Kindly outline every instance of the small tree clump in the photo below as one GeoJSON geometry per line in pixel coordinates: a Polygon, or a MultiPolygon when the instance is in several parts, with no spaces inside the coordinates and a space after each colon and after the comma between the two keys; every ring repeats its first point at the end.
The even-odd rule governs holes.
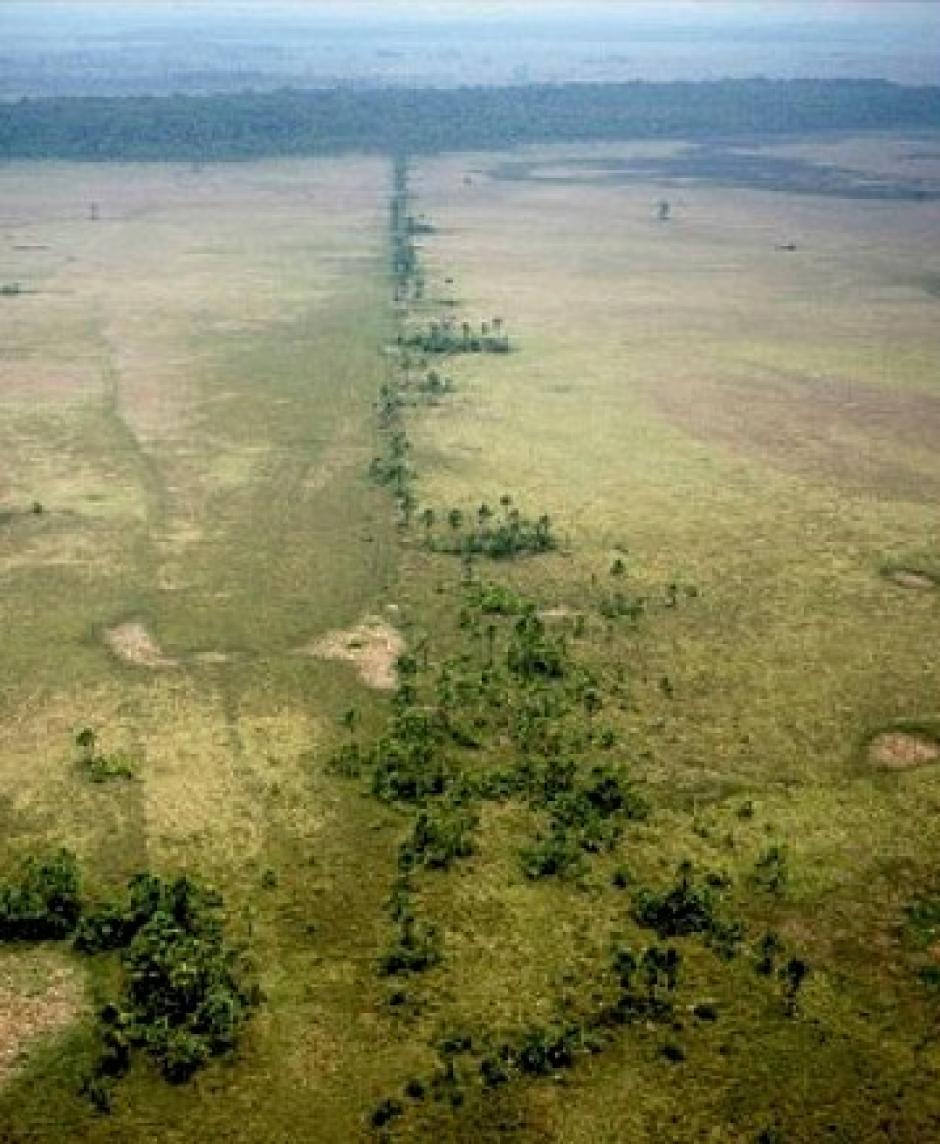
{"type": "Polygon", "coordinates": [[[28,858],[23,864],[18,878],[12,882],[0,882],[0,941],[24,940],[29,941],[62,939],[73,932],[81,916],[80,876],[77,860],[73,853],[63,848],[46,860],[28,858]]]}

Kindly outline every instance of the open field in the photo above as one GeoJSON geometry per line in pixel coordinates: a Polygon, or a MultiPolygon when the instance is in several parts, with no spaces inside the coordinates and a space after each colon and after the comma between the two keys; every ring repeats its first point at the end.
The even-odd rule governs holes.
{"type": "MultiPolygon", "coordinates": [[[[645,942],[630,908],[632,886],[665,887],[683,858],[722,878],[748,936],[733,962],[684,937],[682,986],[670,1024],[627,1026],[570,1068],[445,1100],[413,1099],[387,1126],[390,1140],[646,1141],[925,1141],[940,1133],[938,1000],[917,974],[939,949],[912,941],[905,912],[921,895],[937,895],[940,695],[940,452],[937,200],[862,196],[724,184],[713,167],[675,176],[679,144],[557,147],[420,161],[409,172],[414,204],[437,228],[419,241],[427,285],[405,322],[452,310],[461,319],[505,319],[514,352],[449,357],[454,394],[407,412],[418,507],[475,509],[507,493],[529,515],[551,514],[559,549],[507,562],[477,560],[477,574],[532,597],[605,696],[597,720],[654,809],[573,879],[524,877],[518,861],[540,812],[512,798],[475,803],[474,852],[450,869],[415,874],[415,903],[443,932],[443,959],[403,987],[375,968],[390,939],[389,899],[408,814],[329,765],[350,707],[364,739],[386,724],[390,660],[404,645],[435,664],[467,653],[459,562],[423,542],[421,524],[395,528],[391,497],[366,479],[394,328],[387,260],[388,165],[359,159],[203,167],[12,164],[0,169],[0,278],[24,289],[0,300],[0,874],[25,854],[64,844],[78,853],[93,896],[115,890],[136,870],[187,871],[220,886],[232,935],[249,942],[265,997],[235,1054],[175,1087],[142,1062],[118,1085],[111,1115],[96,1115],[77,1089],[96,1052],[90,1012],[113,993],[113,966],[38,944],[0,948],[0,1140],[374,1140],[369,1113],[435,1067],[440,1038],[506,1036],[595,1004],[608,987],[611,944],[645,942]],[[759,934],[772,928],[812,969],[791,1010],[749,965],[759,934]],[[87,724],[136,763],[133,780],[91,785],[78,764],[73,734],[87,724]],[[774,846],[786,850],[786,884],[755,890],[756,863],[774,846]],[[603,614],[602,600],[616,589],[647,601],[637,621],[603,614]]],[[[881,177],[936,179],[937,140],[870,138],[822,146],[788,141],[766,155],[881,177]]],[[[512,754],[503,740],[464,752],[472,760],[512,754]]]]}

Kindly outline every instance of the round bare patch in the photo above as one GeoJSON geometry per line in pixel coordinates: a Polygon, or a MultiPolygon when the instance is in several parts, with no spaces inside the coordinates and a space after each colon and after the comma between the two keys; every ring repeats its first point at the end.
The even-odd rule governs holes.
{"type": "Polygon", "coordinates": [[[396,664],[405,647],[404,639],[398,631],[384,620],[374,617],[368,617],[360,624],[350,630],[330,632],[302,649],[301,653],[328,660],[344,660],[355,664],[364,683],[377,690],[393,690],[397,684],[396,664]]]}
{"type": "Polygon", "coordinates": [[[936,589],[938,585],[934,578],[925,573],[909,569],[895,569],[888,573],[888,578],[898,586],[909,589],[925,591],[936,589]]]}
{"type": "Polygon", "coordinates": [[[940,742],[923,733],[894,731],[880,733],[869,744],[869,760],[877,765],[891,769],[908,769],[940,761],[940,742]]]}
{"type": "Polygon", "coordinates": [[[104,631],[104,638],[107,645],[120,659],[136,666],[151,668],[164,668],[177,666],[177,661],[166,655],[140,621],[130,621],[104,631]]]}

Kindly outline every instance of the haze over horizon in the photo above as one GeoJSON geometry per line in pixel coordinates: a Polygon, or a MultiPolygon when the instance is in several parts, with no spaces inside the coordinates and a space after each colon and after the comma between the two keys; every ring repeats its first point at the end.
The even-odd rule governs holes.
{"type": "Polygon", "coordinates": [[[254,88],[400,85],[447,86],[533,82],[705,79],[750,77],[879,78],[914,84],[937,82],[940,7],[929,3],[780,0],[772,4],[707,2],[559,4],[554,0],[511,0],[470,5],[460,0],[431,5],[422,0],[357,0],[346,4],[309,0],[273,4],[222,0],[134,0],[10,0],[0,12],[0,96],[206,92],[254,88]]]}

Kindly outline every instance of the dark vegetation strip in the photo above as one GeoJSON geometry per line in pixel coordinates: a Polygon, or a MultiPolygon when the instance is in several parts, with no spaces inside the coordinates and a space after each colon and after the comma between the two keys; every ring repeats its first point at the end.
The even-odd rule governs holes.
{"type": "MultiPolygon", "coordinates": [[[[479,823],[486,803],[515,803],[527,808],[537,826],[517,850],[518,870],[529,881],[552,878],[578,891],[598,859],[625,842],[642,845],[632,826],[651,818],[656,806],[618,747],[616,730],[605,714],[626,702],[620,683],[605,680],[579,655],[586,615],[549,624],[537,603],[491,578],[499,561],[537,557],[557,547],[550,517],[531,520],[517,510],[510,494],[473,512],[418,507],[407,429],[408,413],[416,406],[446,400],[454,385],[435,368],[455,354],[485,352],[472,345],[473,328],[465,322],[447,343],[420,337],[430,307],[415,234],[433,233],[431,224],[412,215],[407,162],[395,161],[390,209],[390,261],[399,334],[387,351],[389,371],[377,401],[380,453],[372,461],[371,476],[394,493],[403,534],[434,553],[460,557],[462,569],[453,604],[456,654],[436,660],[429,639],[398,659],[399,683],[387,722],[377,735],[360,738],[355,710],[345,716],[349,738],[332,759],[335,772],[363,783],[372,796],[400,811],[405,824],[387,907],[392,931],[376,971],[390,980],[389,1011],[404,1017],[420,1011],[419,976],[447,962],[442,927],[421,912],[422,880],[441,877],[477,852],[479,823]]],[[[662,1061],[675,1064],[685,1059],[679,1004],[687,942],[702,942],[722,966],[744,962],[774,992],[783,1017],[798,1018],[798,997],[810,966],[769,929],[751,939],[735,907],[729,876],[681,862],[667,886],[640,886],[622,865],[613,874],[613,888],[624,891],[623,918],[645,937],[633,945],[614,939],[606,964],[579,982],[583,1004],[558,995],[550,1021],[541,1016],[512,1029],[452,1029],[432,1040],[438,1063],[429,1075],[414,1076],[374,1108],[368,1121],[381,1138],[391,1140],[396,1124],[427,1101],[455,1109],[515,1081],[557,1076],[588,1054],[601,1052],[628,1026],[657,1036],[662,1061]]],[[[638,624],[643,617],[694,600],[698,591],[671,582],[656,601],[630,592],[626,564],[619,557],[609,569],[613,592],[592,584],[583,600],[602,622],[638,624]]],[[[759,858],[744,892],[772,898],[784,895],[788,876],[786,849],[771,845],[759,858]]],[[[720,1019],[713,1002],[684,1005],[699,1023],[720,1019]]],[[[500,321],[498,353],[514,351],[500,321]]]]}
{"type": "Polygon", "coordinates": [[[240,159],[276,155],[314,155],[361,151],[387,154],[405,150],[418,153],[497,148],[529,143],[729,135],[877,129],[920,129],[940,126],[940,87],[906,87],[879,80],[749,80],[706,82],[532,85],[507,88],[418,89],[249,92],[212,96],[39,98],[0,104],[0,157],[163,160],[240,159]]]}

